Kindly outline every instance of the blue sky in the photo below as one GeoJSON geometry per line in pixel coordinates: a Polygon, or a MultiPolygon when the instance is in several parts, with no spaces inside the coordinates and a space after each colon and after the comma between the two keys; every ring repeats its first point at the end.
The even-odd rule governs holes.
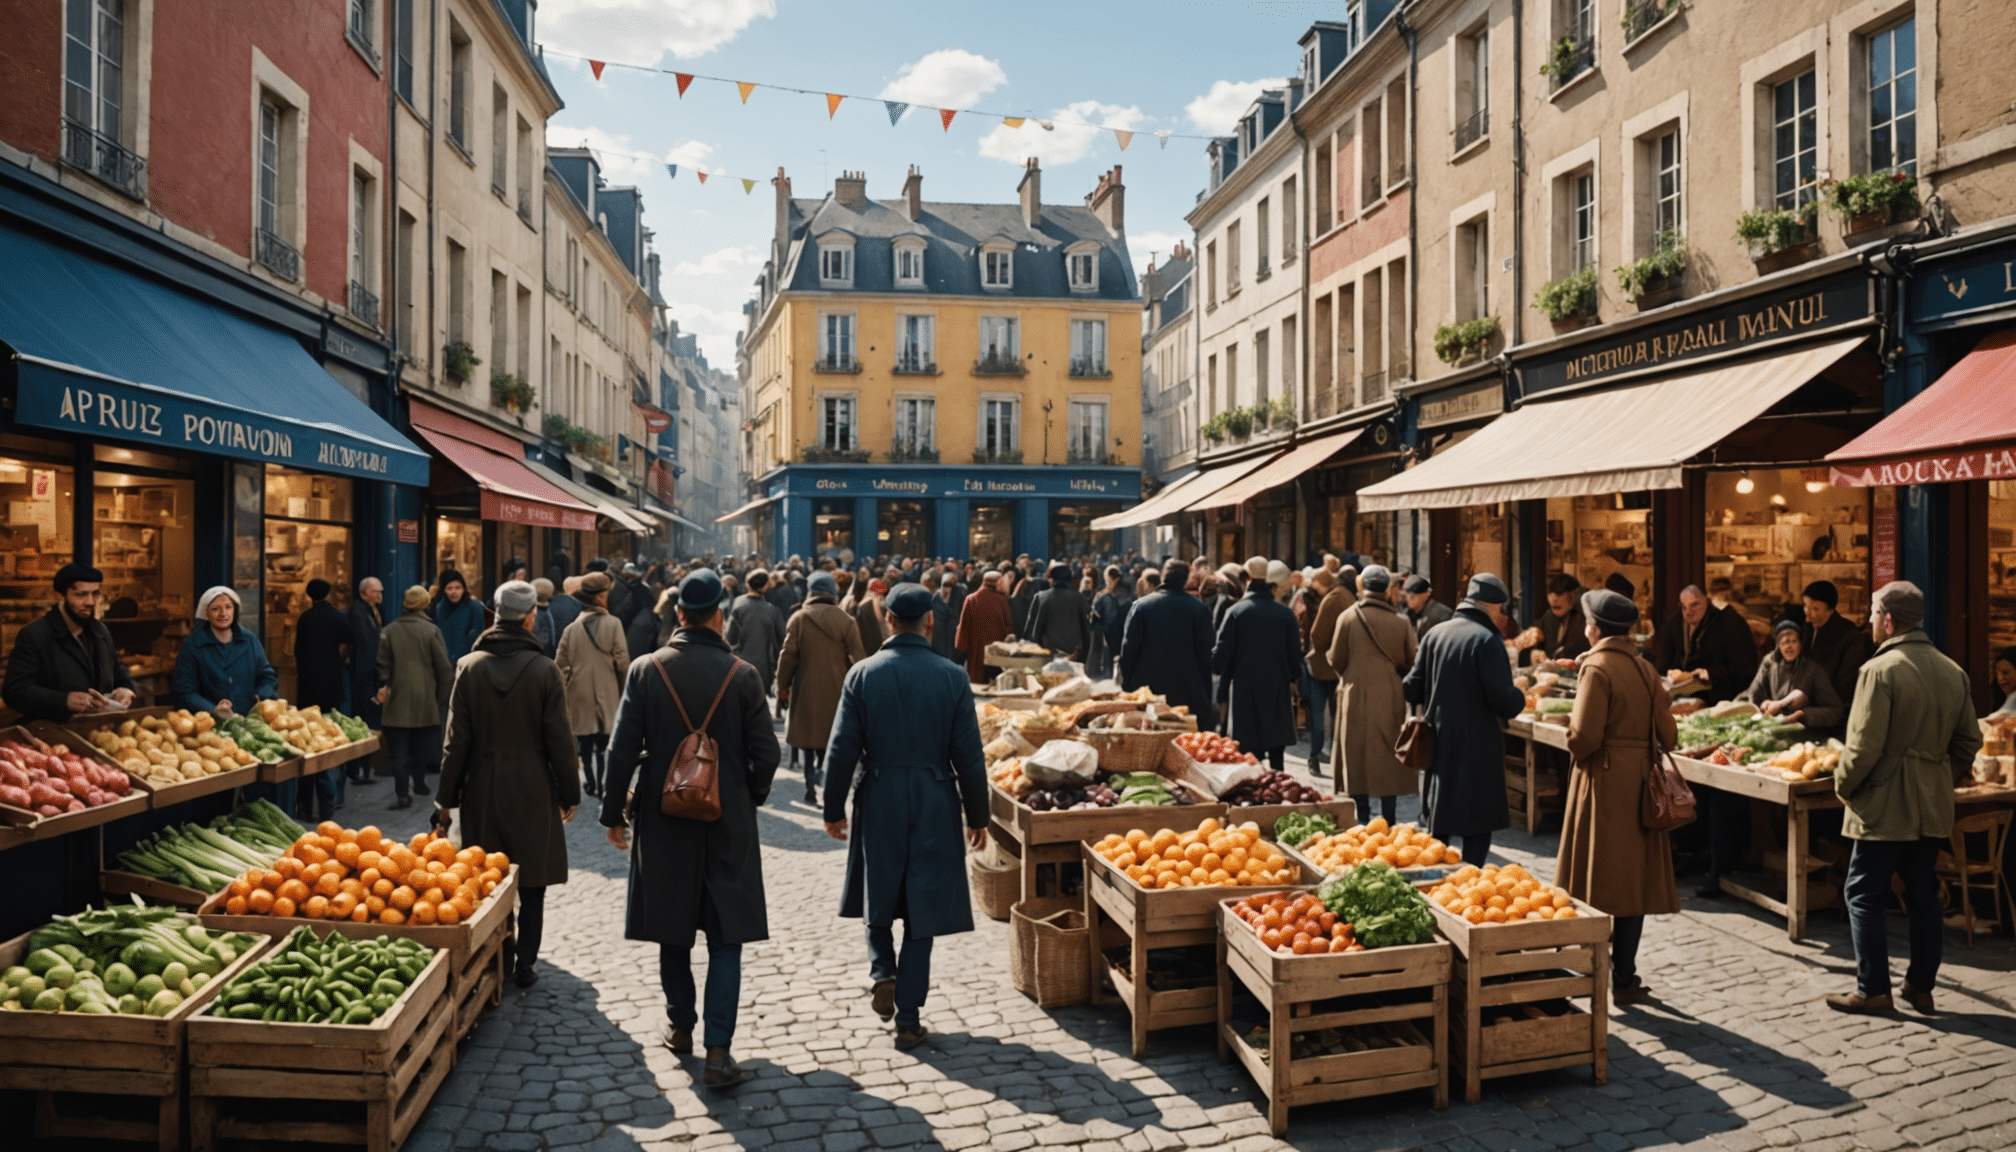
{"type": "Polygon", "coordinates": [[[733,336],[773,227],[772,191],[765,181],[747,195],[732,177],[768,178],[781,165],[791,177],[795,197],[818,198],[842,169],[865,169],[871,198],[896,198],[909,165],[920,166],[927,201],[1012,202],[1024,156],[1042,157],[1046,201],[1077,204],[1115,162],[1124,165],[1129,243],[1137,268],[1190,234],[1182,219],[1204,183],[1203,140],[1174,138],[1160,149],[1153,132],[1223,132],[1264,82],[1292,74],[1299,55],[1296,39],[1312,20],[1339,17],[1344,5],[1262,0],[1240,4],[1093,0],[1007,3],[772,0],[541,0],[538,33],[566,108],[548,124],[549,145],[600,148],[610,183],[639,185],[665,271],[662,287],[674,315],[718,367],[733,370],[733,336]],[[744,105],[734,85],[697,79],[680,99],[673,76],[609,67],[597,83],[587,65],[560,53],[869,97],[887,96],[919,104],[894,128],[878,99],[848,99],[829,122],[824,98],[757,88],[744,105]],[[998,118],[960,115],[945,132],[933,107],[949,105],[1029,116],[1030,123],[1011,131],[998,118]],[[1139,132],[1123,154],[1112,133],[1071,127],[1065,120],[1131,127],[1139,132]],[[724,174],[703,186],[689,174],[695,166],[724,174]],[[676,181],[665,174],[667,160],[681,165],[676,181]]]}

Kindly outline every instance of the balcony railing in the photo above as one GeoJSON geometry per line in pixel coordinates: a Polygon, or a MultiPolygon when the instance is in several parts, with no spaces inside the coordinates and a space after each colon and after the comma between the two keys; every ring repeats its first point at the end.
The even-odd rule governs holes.
{"type": "Polygon", "coordinates": [[[861,371],[861,365],[854,356],[829,353],[819,357],[814,364],[815,371],[829,373],[857,373],[861,371]]]}
{"type": "Polygon", "coordinates": [[[939,464],[940,456],[935,446],[921,441],[910,440],[894,442],[888,456],[889,462],[896,464],[939,464]]]}
{"type": "Polygon", "coordinates": [[[1114,465],[1120,463],[1116,454],[1104,453],[1097,449],[1074,447],[1067,452],[1067,464],[1075,466],[1093,466],[1114,465]]]}
{"type": "Polygon", "coordinates": [[[146,161],[113,139],[69,118],[62,120],[63,136],[63,158],[69,165],[82,169],[137,201],[145,199],[144,176],[146,161]]]}
{"type": "Polygon", "coordinates": [[[1552,53],[1548,67],[1552,90],[1558,91],[1572,80],[1586,72],[1595,64],[1595,43],[1593,37],[1579,37],[1564,37],[1556,45],[1552,53]]]}
{"type": "Polygon", "coordinates": [[[254,256],[256,260],[284,279],[295,281],[300,279],[300,253],[290,244],[264,227],[255,232],[254,256]]]}
{"type": "Polygon", "coordinates": [[[1633,43],[1646,32],[1666,18],[1677,6],[1677,0],[1625,0],[1623,25],[1625,44],[1633,43]]]}
{"type": "Polygon", "coordinates": [[[1368,404],[1384,400],[1387,392],[1387,373],[1380,371],[1365,374],[1361,377],[1359,393],[1359,403],[1368,404]]]}
{"type": "Polygon", "coordinates": [[[1000,375],[1026,375],[1026,369],[1019,359],[1010,354],[992,353],[983,356],[976,361],[974,369],[975,374],[1000,375]]]}
{"type": "Polygon", "coordinates": [[[1019,449],[976,449],[973,453],[973,464],[992,464],[1019,465],[1023,463],[1023,452],[1019,449]]]}
{"type": "Polygon", "coordinates": [[[353,316],[375,328],[380,326],[380,299],[358,282],[353,280],[348,284],[348,307],[353,316]]]}
{"type": "Polygon", "coordinates": [[[872,458],[872,453],[865,449],[815,446],[808,446],[801,450],[802,462],[814,464],[827,463],[868,463],[872,458]]]}
{"type": "Polygon", "coordinates": [[[934,359],[927,353],[915,350],[898,352],[892,369],[895,374],[918,375],[936,375],[939,371],[934,359]]]}
{"type": "Polygon", "coordinates": [[[1455,151],[1460,152],[1489,133],[1489,107],[1480,107],[1474,113],[1459,124],[1455,129],[1453,147],[1455,151]]]}
{"type": "Polygon", "coordinates": [[[1070,362],[1069,375],[1073,377],[1084,377],[1088,378],[1107,377],[1111,375],[1108,365],[1103,357],[1075,357],[1070,362]]]}

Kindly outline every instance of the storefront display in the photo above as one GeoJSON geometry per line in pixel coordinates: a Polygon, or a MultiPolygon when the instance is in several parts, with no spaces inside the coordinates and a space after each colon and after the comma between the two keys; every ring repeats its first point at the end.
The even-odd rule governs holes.
{"type": "Polygon", "coordinates": [[[1096,518],[1117,513],[1122,508],[1118,501],[1053,501],[1051,510],[1048,556],[1054,558],[1089,558],[1113,553],[1115,536],[1114,532],[1093,530],[1090,523],[1096,518]]]}
{"type": "Polygon", "coordinates": [[[471,595],[481,600],[485,584],[482,563],[483,521],[442,516],[436,519],[435,563],[429,580],[438,579],[440,572],[452,569],[462,573],[471,595]]]}
{"type": "Polygon", "coordinates": [[[1831,581],[1841,595],[1836,609],[1858,626],[1867,616],[1870,594],[1871,490],[1831,487],[1824,469],[1753,469],[1711,472],[1706,476],[1705,574],[1707,592],[1742,612],[1761,645],[1768,640],[1771,623],[1799,601],[1801,590],[1814,581],[1831,581]]]}
{"type": "Polygon", "coordinates": [[[730,515],[729,520],[765,507],[775,515],[774,531],[760,536],[777,555],[820,555],[849,548],[857,557],[950,554],[967,548],[974,556],[1011,557],[1019,553],[1063,555],[1053,515],[1057,508],[1092,509],[1100,516],[1138,499],[1142,474],[1137,468],[1103,465],[1069,467],[913,465],[789,464],[765,478],[763,497],[730,515]]]}
{"type": "Polygon", "coordinates": [[[143,691],[157,697],[165,693],[180,644],[191,630],[194,607],[195,484],[185,477],[194,470],[189,460],[139,450],[99,446],[93,493],[93,564],[104,573],[100,612],[123,660],[143,691]]]}
{"type": "Polygon", "coordinates": [[[308,473],[268,465],[265,476],[265,552],[264,639],[268,659],[279,675],[282,698],[297,696],[297,664],[294,647],[296,621],[311,603],[306,591],[309,581],[319,578],[331,583],[330,603],[340,609],[347,608],[352,584],[352,480],[308,473]]]}
{"type": "Polygon", "coordinates": [[[1657,620],[1654,590],[1657,561],[1648,492],[1592,496],[1559,497],[1546,500],[1546,573],[1572,575],[1587,589],[1609,588],[1617,577],[1627,582],[1643,623],[1657,620]]]}
{"type": "Polygon", "coordinates": [[[932,554],[929,517],[923,501],[885,500],[878,503],[877,554],[888,556],[927,556],[932,554]]]}
{"type": "MultiPolygon", "coordinates": [[[[0,647],[10,648],[20,628],[46,613],[58,601],[51,584],[56,571],[73,558],[74,520],[74,470],[69,466],[12,452],[44,446],[27,438],[8,436],[0,443],[10,454],[0,457],[0,499],[5,499],[6,521],[0,528],[0,647]]],[[[46,445],[54,453],[68,446],[46,445]]]]}
{"type": "Polygon", "coordinates": [[[1470,577],[1482,573],[1496,574],[1511,587],[1517,517],[1511,505],[1505,504],[1468,505],[1460,509],[1458,583],[1466,583],[1470,577]]]}
{"type": "Polygon", "coordinates": [[[835,556],[842,551],[852,551],[854,544],[852,500],[822,500],[814,503],[813,551],[820,558],[835,556]]]}
{"type": "Polygon", "coordinates": [[[971,514],[967,555],[981,559],[990,559],[1010,556],[1013,552],[1012,544],[1013,538],[1012,507],[1008,503],[976,502],[971,505],[971,514]]]}
{"type": "Polygon", "coordinates": [[[1988,481],[1987,545],[1989,554],[1986,574],[1987,602],[1987,638],[1989,651],[1998,653],[2016,645],[2016,480],[1988,481]]]}

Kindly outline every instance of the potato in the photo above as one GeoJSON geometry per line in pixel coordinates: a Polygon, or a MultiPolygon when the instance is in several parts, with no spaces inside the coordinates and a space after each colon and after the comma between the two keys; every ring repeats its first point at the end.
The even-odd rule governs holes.
{"type": "Polygon", "coordinates": [[[224,769],[216,760],[207,758],[200,761],[203,772],[207,775],[215,775],[221,773],[224,769]]]}
{"type": "Polygon", "coordinates": [[[132,736],[139,726],[135,720],[129,719],[119,724],[116,730],[119,737],[132,736]]]}

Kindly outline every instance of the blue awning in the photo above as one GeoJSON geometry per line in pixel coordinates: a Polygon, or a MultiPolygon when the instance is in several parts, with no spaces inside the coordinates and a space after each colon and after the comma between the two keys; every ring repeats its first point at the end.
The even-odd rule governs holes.
{"type": "Polygon", "coordinates": [[[169,449],[190,450],[337,474],[423,486],[428,483],[430,458],[320,367],[291,336],[167,287],[18,232],[0,232],[0,341],[13,351],[20,381],[14,418],[23,424],[169,449]]]}

